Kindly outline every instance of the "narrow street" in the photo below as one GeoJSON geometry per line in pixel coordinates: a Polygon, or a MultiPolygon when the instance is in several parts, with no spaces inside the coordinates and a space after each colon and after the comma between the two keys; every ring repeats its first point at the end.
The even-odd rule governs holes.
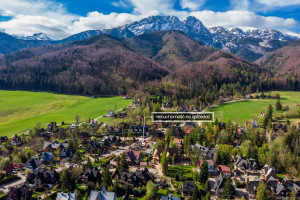
{"type": "Polygon", "coordinates": [[[21,179],[14,181],[11,182],[6,184],[0,185],[0,191],[5,192],[3,193],[8,193],[10,188],[18,186],[24,184],[26,181],[26,177],[22,175],[19,173],[18,175],[21,179]]]}

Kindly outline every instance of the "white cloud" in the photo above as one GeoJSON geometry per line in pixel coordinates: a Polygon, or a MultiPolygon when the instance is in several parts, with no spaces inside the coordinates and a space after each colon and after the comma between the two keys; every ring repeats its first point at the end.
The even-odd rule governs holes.
{"type": "Polygon", "coordinates": [[[197,10],[202,6],[205,4],[206,0],[180,0],[180,4],[183,9],[197,10]]]}
{"type": "Polygon", "coordinates": [[[169,0],[127,0],[134,8],[134,14],[145,14],[154,12],[154,11],[159,13],[162,14],[167,13],[171,10],[173,10],[174,2],[175,1],[169,0]]]}
{"type": "Polygon", "coordinates": [[[234,10],[248,10],[249,4],[250,4],[249,0],[231,0],[230,2],[231,6],[233,9],[234,10]]]}
{"type": "MultiPolygon", "coordinates": [[[[8,0],[0,1],[0,15],[13,17],[11,20],[0,22],[0,30],[5,30],[5,33],[17,35],[21,34],[26,35],[32,35],[33,33],[42,32],[55,39],[61,39],[68,36],[82,31],[96,29],[104,29],[111,28],[127,24],[145,17],[153,15],[173,15],[178,17],[182,20],[189,16],[194,16],[200,19],[207,27],[218,26],[248,26],[260,28],[288,29],[297,25],[297,21],[291,18],[287,19],[276,17],[266,17],[257,15],[253,12],[247,11],[236,10],[224,12],[202,11],[196,11],[206,0],[180,0],[182,8],[186,8],[191,11],[174,10],[174,1],[170,0],[121,0],[115,1],[114,5],[123,7],[128,5],[134,8],[133,13],[116,13],[104,14],[96,11],[90,12],[85,16],[78,16],[67,12],[63,4],[55,2],[54,0],[8,0]]],[[[247,0],[231,0],[232,3],[236,1],[235,9],[246,9],[249,5],[247,0]]],[[[265,0],[255,0],[263,2],[265,0]]],[[[278,0],[270,0],[273,1],[280,1],[278,0]]]]}
{"type": "Polygon", "coordinates": [[[273,28],[271,29],[286,28],[295,27],[298,23],[297,21],[291,18],[286,19],[278,17],[269,16],[267,17],[261,16],[249,11],[231,11],[223,12],[203,11],[196,11],[189,14],[196,17],[202,21],[204,25],[208,27],[219,26],[231,27],[232,26],[253,27],[260,28],[273,28]]]}
{"type": "Polygon", "coordinates": [[[300,5],[300,0],[254,0],[257,2],[261,4],[263,4],[270,7],[285,7],[289,6],[300,5]]]}
{"type": "Polygon", "coordinates": [[[53,38],[63,38],[69,35],[71,30],[72,22],[79,18],[76,15],[68,13],[62,4],[53,1],[39,0],[15,0],[13,1],[0,1],[0,14],[4,16],[9,16],[13,18],[11,20],[7,21],[0,22],[0,29],[4,29],[6,33],[10,34],[19,35],[32,35],[33,33],[42,32],[48,35],[53,38]]]}
{"type": "MultiPolygon", "coordinates": [[[[87,30],[98,29],[102,30],[124,25],[138,20],[148,16],[148,15],[137,15],[125,13],[119,13],[121,14],[115,13],[111,13],[107,15],[101,13],[94,11],[96,12],[91,12],[85,17],[80,17],[78,20],[73,23],[73,33],[79,32],[87,30]]],[[[149,13],[149,15],[157,15],[158,13],[157,12],[153,12],[152,14],[149,13]]]]}

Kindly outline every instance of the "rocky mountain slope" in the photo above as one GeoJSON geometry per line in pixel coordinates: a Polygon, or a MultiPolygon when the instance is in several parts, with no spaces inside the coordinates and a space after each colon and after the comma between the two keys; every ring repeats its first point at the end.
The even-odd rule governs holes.
{"type": "MultiPolygon", "coordinates": [[[[151,16],[123,26],[105,30],[91,30],[76,34],[62,40],[56,41],[46,40],[47,44],[51,44],[53,45],[82,40],[100,34],[108,34],[122,38],[128,38],[141,35],[145,33],[149,33],[157,31],[167,31],[176,30],[181,31],[190,37],[198,41],[202,44],[220,49],[239,56],[250,61],[256,60],[267,54],[291,43],[298,39],[296,37],[285,35],[278,31],[270,29],[260,29],[245,27],[227,29],[223,27],[217,27],[209,28],[205,27],[201,21],[196,18],[191,16],[182,21],[174,16],[151,16]]],[[[0,53],[6,54],[28,46],[32,46],[32,41],[26,39],[31,39],[36,41],[35,45],[38,46],[45,45],[45,41],[40,41],[47,37],[40,34],[35,34],[34,36],[18,41],[24,45],[17,44],[14,46],[8,47],[5,51],[0,49],[0,53]]],[[[4,46],[1,42],[1,34],[0,37],[0,45],[4,46]]]]}
{"type": "Polygon", "coordinates": [[[300,41],[298,41],[290,45],[282,48],[276,51],[266,55],[255,62],[263,67],[268,69],[272,71],[278,76],[284,75],[287,74],[299,74],[300,72],[300,41]]]}

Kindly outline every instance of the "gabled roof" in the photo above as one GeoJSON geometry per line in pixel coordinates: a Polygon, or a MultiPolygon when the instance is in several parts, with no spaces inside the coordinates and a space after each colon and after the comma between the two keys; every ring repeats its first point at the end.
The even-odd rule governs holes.
{"type": "Polygon", "coordinates": [[[34,158],[32,158],[32,159],[28,161],[28,164],[34,169],[38,168],[41,164],[38,159],[34,158]]]}
{"type": "Polygon", "coordinates": [[[224,165],[219,165],[218,167],[221,171],[221,172],[225,174],[226,173],[230,173],[231,175],[231,171],[229,167],[224,165]]]}
{"type": "Polygon", "coordinates": [[[219,175],[215,180],[215,182],[213,188],[215,191],[220,187],[223,182],[224,179],[221,173],[219,175]]]}
{"type": "Polygon", "coordinates": [[[27,186],[23,185],[21,187],[15,188],[10,188],[10,190],[6,199],[6,200],[10,200],[23,199],[21,198],[27,199],[31,199],[32,195],[32,191],[29,190],[27,186]]]}
{"type": "Polygon", "coordinates": [[[77,196],[76,192],[74,193],[66,193],[58,192],[57,195],[56,200],[75,200],[76,198],[76,194],[77,196]]]}
{"type": "Polygon", "coordinates": [[[100,191],[92,190],[90,194],[90,200],[116,200],[117,198],[116,194],[114,193],[116,192],[107,192],[106,188],[103,185],[102,191],[100,191]]]}
{"type": "Polygon", "coordinates": [[[193,192],[195,188],[195,182],[192,182],[184,181],[182,185],[182,191],[185,192],[193,192]]]}

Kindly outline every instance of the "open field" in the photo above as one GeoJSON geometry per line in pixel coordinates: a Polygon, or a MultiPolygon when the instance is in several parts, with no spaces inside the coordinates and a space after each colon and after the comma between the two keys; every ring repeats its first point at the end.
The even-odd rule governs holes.
{"type": "MultiPolygon", "coordinates": [[[[223,121],[228,121],[229,119],[233,121],[238,121],[238,123],[243,123],[248,120],[252,118],[261,114],[261,112],[266,112],[268,106],[271,104],[275,110],[276,99],[260,99],[256,100],[250,99],[252,100],[245,100],[236,102],[228,103],[209,109],[208,112],[215,112],[215,117],[221,117],[223,121]]],[[[290,91],[272,91],[272,96],[279,92],[281,99],[281,103],[284,107],[288,105],[291,109],[297,105],[300,105],[300,92],[290,91]]],[[[300,119],[291,119],[291,122],[296,122],[300,121],[300,119]]],[[[267,91],[265,94],[266,95],[270,94],[267,91]]]]}
{"type": "Polygon", "coordinates": [[[13,91],[0,91],[0,136],[11,136],[17,132],[33,128],[38,123],[45,125],[53,120],[60,124],[63,120],[66,123],[74,123],[76,114],[78,114],[81,121],[83,121],[89,118],[96,118],[106,114],[110,110],[119,109],[124,108],[131,104],[132,100],[126,100],[121,97],[109,97],[93,98],[81,96],[69,95],[64,95],[41,92],[13,91]]]}

